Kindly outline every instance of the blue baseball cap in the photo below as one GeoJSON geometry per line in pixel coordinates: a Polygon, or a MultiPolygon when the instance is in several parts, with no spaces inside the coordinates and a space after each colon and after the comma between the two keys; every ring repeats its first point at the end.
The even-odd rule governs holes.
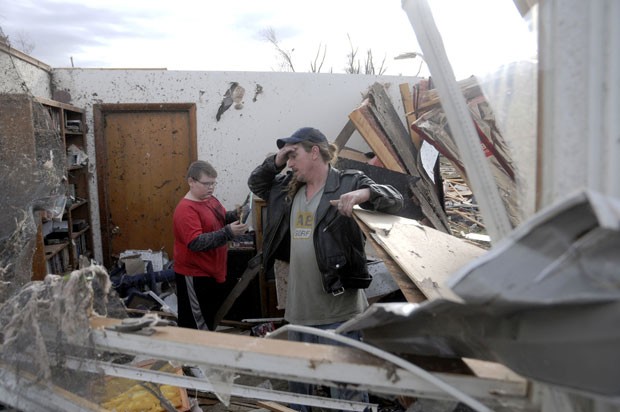
{"type": "Polygon", "coordinates": [[[281,149],[284,145],[289,144],[293,144],[298,143],[304,141],[309,141],[315,143],[327,143],[327,139],[324,134],[317,129],[310,127],[305,127],[299,129],[289,137],[278,139],[276,143],[278,148],[281,149]]]}

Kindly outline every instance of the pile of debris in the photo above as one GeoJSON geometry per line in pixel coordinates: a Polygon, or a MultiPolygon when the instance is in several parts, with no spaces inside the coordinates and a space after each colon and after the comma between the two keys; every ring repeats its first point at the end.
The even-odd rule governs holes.
{"type": "MultiPolygon", "coordinates": [[[[398,215],[417,220],[426,225],[454,236],[474,241],[478,245],[488,249],[490,245],[490,240],[473,193],[468,182],[467,171],[460,158],[438,98],[430,80],[424,80],[411,87],[407,84],[399,85],[408,126],[403,124],[389,98],[384,85],[376,83],[369,90],[360,106],[349,115],[349,121],[335,141],[340,148],[338,168],[358,168],[378,182],[389,182],[405,195],[405,209],[398,215]],[[362,155],[345,146],[354,131],[358,131],[373,152],[362,155]],[[422,144],[433,146],[435,156],[424,156],[424,165],[422,159],[422,144]]],[[[515,171],[508,148],[495,122],[494,115],[474,77],[460,82],[482,146],[513,227],[518,224],[517,216],[515,171]]]]}
{"type": "Polygon", "coordinates": [[[439,156],[441,178],[443,183],[444,203],[450,226],[451,232],[453,235],[474,241],[480,246],[486,248],[490,248],[490,238],[486,233],[486,229],[478,206],[471,190],[468,184],[456,169],[452,163],[443,156],[439,156]]]}

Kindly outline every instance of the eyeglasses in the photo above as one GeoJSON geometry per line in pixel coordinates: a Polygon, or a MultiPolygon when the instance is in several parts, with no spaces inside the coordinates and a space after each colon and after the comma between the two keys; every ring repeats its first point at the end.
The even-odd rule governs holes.
{"type": "Polygon", "coordinates": [[[208,188],[217,186],[217,182],[215,181],[203,182],[194,179],[195,182],[199,183],[204,186],[208,188]]]}

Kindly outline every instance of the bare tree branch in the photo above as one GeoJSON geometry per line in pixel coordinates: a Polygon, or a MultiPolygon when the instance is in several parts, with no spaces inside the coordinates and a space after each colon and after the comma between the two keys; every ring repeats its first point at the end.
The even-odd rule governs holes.
{"type": "Polygon", "coordinates": [[[358,51],[356,47],[355,49],[349,34],[347,35],[351,49],[351,52],[347,56],[347,65],[345,68],[345,73],[352,74],[360,74],[360,64],[358,59],[356,67],[356,56],[358,51]]]}
{"type": "Polygon", "coordinates": [[[320,63],[318,63],[320,53],[322,45],[320,44],[317,50],[317,52],[314,61],[310,63],[311,71],[311,72],[316,73],[320,73],[324,62],[326,57],[326,51],[327,47],[325,45],[323,48],[323,54],[321,58],[320,63]]]}
{"type": "Polygon", "coordinates": [[[294,49],[290,50],[286,50],[281,47],[277,38],[275,31],[271,26],[261,32],[261,36],[267,41],[271,43],[276,49],[280,57],[284,61],[283,68],[287,68],[294,73],[295,71],[292,59],[292,53],[294,49]]]}

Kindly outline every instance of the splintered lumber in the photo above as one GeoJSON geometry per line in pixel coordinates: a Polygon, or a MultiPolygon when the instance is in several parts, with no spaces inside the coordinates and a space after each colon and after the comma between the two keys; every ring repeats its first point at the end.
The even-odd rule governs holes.
{"type": "Polygon", "coordinates": [[[366,224],[357,217],[354,212],[354,216],[360,227],[366,236],[369,243],[372,247],[375,256],[381,259],[389,271],[392,277],[397,284],[407,302],[412,303],[419,303],[427,300],[426,296],[419,289],[411,280],[408,276],[394,260],[372,236],[372,232],[366,224]]]}
{"type": "Polygon", "coordinates": [[[484,249],[456,237],[420,224],[416,221],[392,215],[373,212],[355,208],[354,212],[357,218],[364,222],[372,232],[372,236],[397,263],[428,299],[442,298],[456,300],[460,300],[445,284],[452,274],[469,262],[486,252],[484,249]]]}
{"type": "Polygon", "coordinates": [[[401,162],[412,176],[420,177],[410,188],[429,223],[438,230],[450,233],[449,222],[439,199],[434,185],[428,176],[421,163],[420,154],[411,140],[406,128],[401,121],[384,88],[380,83],[374,83],[369,92],[371,110],[381,128],[385,133],[385,140],[389,141],[398,152],[401,162]]]}
{"type": "MultiPolygon", "coordinates": [[[[412,124],[417,118],[414,111],[414,104],[412,94],[408,83],[404,83],[399,85],[400,92],[401,94],[401,98],[406,115],[406,121],[408,125],[412,124]]],[[[421,146],[422,142],[421,138],[414,129],[408,128],[413,143],[417,150],[419,150],[421,146]]]]}
{"type": "Polygon", "coordinates": [[[417,164],[417,155],[418,151],[411,140],[410,135],[393,106],[382,84],[378,83],[374,83],[368,94],[371,103],[369,107],[388,139],[389,144],[393,147],[397,155],[407,172],[414,176],[419,176],[419,170],[417,164]]]}
{"type": "Polygon", "coordinates": [[[430,181],[419,160],[419,152],[414,146],[404,126],[398,117],[384,89],[378,82],[374,84],[369,95],[358,108],[349,115],[359,132],[386,168],[401,173],[406,173],[419,178],[408,186],[415,199],[415,203],[419,205],[430,224],[437,229],[450,233],[449,222],[437,195],[434,184],[430,181]],[[408,164],[403,163],[403,159],[407,160],[408,164]]]}
{"type": "Polygon", "coordinates": [[[406,171],[389,141],[386,141],[380,126],[375,118],[369,108],[369,100],[365,99],[359,107],[348,115],[359,132],[377,157],[388,169],[402,173],[406,173],[406,171]]]}
{"type": "MultiPolygon", "coordinates": [[[[269,339],[168,326],[152,326],[153,334],[126,333],[103,329],[118,324],[122,320],[92,317],[91,322],[90,338],[96,348],[120,353],[135,354],[238,373],[311,383],[332,385],[338,383],[350,388],[366,389],[370,392],[438,399],[455,399],[453,395],[429,381],[425,374],[420,374],[358,349],[344,346],[328,345],[269,339]]],[[[514,401],[522,408],[527,405],[525,385],[519,383],[477,378],[472,376],[443,373],[432,373],[435,377],[460,390],[465,394],[493,407],[505,401],[514,401]]],[[[294,400],[286,393],[239,385],[232,381],[229,390],[230,395],[260,400],[290,402],[294,400]]],[[[169,382],[175,386],[193,388],[203,391],[212,386],[210,380],[153,372],[142,376],[143,380],[159,383],[169,382]]],[[[105,373],[123,372],[123,365],[111,364],[105,373]]],[[[99,368],[104,366],[102,362],[90,361],[99,368]]],[[[324,404],[338,400],[323,399],[324,404]]],[[[368,404],[359,403],[363,407],[368,404]]]]}
{"type": "MultiPolygon", "coordinates": [[[[437,90],[433,88],[425,91],[422,94],[422,98],[419,104],[415,109],[417,112],[421,112],[429,110],[432,108],[440,106],[440,99],[437,90]]],[[[471,77],[457,82],[466,100],[483,95],[475,76],[471,76],[471,77]]]]}

